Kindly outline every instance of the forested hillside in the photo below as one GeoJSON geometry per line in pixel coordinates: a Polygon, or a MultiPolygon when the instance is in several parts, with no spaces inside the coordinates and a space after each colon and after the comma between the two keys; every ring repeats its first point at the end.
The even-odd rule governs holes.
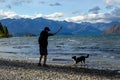
{"type": "Polygon", "coordinates": [[[6,26],[3,26],[0,22],[0,38],[3,37],[9,37],[9,35],[10,37],[9,32],[6,26]]]}

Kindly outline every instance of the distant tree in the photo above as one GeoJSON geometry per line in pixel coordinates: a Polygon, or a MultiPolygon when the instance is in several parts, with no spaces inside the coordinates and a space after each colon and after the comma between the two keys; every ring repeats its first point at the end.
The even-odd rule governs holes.
{"type": "Polygon", "coordinates": [[[3,28],[5,36],[8,36],[9,34],[8,30],[6,26],[3,27],[3,28]]]}
{"type": "Polygon", "coordinates": [[[4,33],[3,26],[0,22],[0,33],[4,33]]]}
{"type": "Polygon", "coordinates": [[[3,26],[0,22],[0,37],[9,37],[10,36],[8,30],[6,26],[3,26]]]}

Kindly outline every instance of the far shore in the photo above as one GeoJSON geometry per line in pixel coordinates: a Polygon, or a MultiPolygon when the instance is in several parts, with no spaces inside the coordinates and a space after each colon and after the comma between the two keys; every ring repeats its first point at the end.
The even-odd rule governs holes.
{"type": "Polygon", "coordinates": [[[23,61],[12,60],[0,59],[0,80],[120,80],[120,71],[116,70],[100,70],[96,69],[82,68],[70,66],[51,65],[49,65],[46,67],[41,66],[37,66],[37,63],[34,63],[23,61]]]}

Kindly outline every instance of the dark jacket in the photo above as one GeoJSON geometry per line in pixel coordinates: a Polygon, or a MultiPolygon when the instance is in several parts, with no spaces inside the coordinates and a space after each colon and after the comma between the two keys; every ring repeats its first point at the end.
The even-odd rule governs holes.
{"type": "Polygon", "coordinates": [[[54,34],[46,32],[44,29],[40,34],[38,41],[40,45],[41,46],[45,48],[47,47],[48,43],[48,38],[49,36],[53,36],[54,34]]]}

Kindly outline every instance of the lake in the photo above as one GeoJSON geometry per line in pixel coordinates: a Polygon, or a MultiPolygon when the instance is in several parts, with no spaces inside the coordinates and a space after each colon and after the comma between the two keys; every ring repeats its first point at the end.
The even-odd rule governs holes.
{"type": "MultiPolygon", "coordinates": [[[[49,37],[48,54],[48,58],[47,62],[48,64],[63,65],[73,65],[73,61],[71,57],[75,55],[75,56],[80,57],[78,56],[90,54],[89,58],[86,59],[86,63],[87,67],[91,68],[104,69],[119,70],[120,68],[120,35],[59,35],[55,36],[49,37]]],[[[13,37],[9,38],[4,38],[0,39],[0,57],[2,58],[16,60],[21,60],[31,62],[38,63],[39,56],[39,52],[38,37],[13,37]]],[[[79,62],[78,66],[81,67],[81,65],[79,62]]]]}

